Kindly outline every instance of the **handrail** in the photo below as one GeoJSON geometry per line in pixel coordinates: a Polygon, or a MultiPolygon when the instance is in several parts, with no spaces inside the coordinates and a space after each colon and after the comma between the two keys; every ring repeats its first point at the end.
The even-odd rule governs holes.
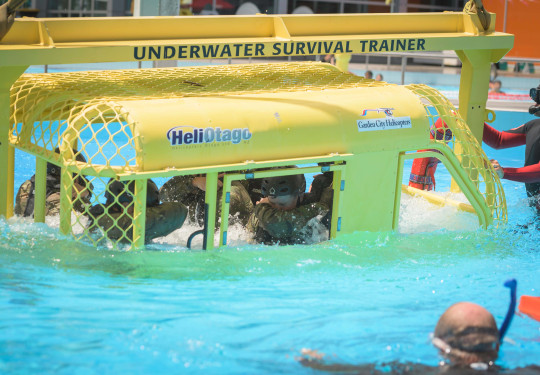
{"type": "MultiPolygon", "coordinates": [[[[366,57],[377,56],[396,57],[419,58],[437,59],[450,58],[454,58],[459,59],[458,55],[452,50],[448,50],[446,54],[439,52],[433,52],[427,53],[421,52],[413,53],[399,52],[395,52],[372,54],[366,54],[366,57]]],[[[503,57],[498,61],[512,61],[521,62],[540,63],[540,58],[530,58],[508,57],[503,57]]]]}
{"type": "MultiPolygon", "coordinates": [[[[406,73],[408,64],[407,59],[410,58],[421,58],[437,60],[448,59],[460,59],[454,51],[449,50],[447,54],[434,52],[426,53],[419,52],[415,53],[398,52],[394,52],[374,54],[366,54],[366,60],[365,65],[367,71],[369,68],[369,58],[373,56],[387,57],[387,66],[390,66],[390,60],[392,57],[401,58],[401,84],[405,85],[405,73],[406,73]]],[[[525,63],[536,63],[540,64],[540,59],[536,58],[523,58],[503,57],[498,62],[507,61],[525,63]]]]}

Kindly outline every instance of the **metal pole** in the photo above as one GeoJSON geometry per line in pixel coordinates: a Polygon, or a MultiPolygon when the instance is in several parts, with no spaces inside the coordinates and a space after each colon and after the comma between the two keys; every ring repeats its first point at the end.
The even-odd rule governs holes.
{"type": "Polygon", "coordinates": [[[506,34],[507,18],[508,4],[508,0],[505,0],[504,12],[503,27],[503,32],[505,32],[506,34]]]}

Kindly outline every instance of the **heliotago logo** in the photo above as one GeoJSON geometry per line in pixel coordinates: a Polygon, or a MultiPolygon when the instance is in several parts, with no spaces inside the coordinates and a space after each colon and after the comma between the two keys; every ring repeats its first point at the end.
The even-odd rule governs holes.
{"type": "Polygon", "coordinates": [[[167,138],[172,146],[196,145],[200,144],[221,143],[229,142],[233,144],[238,144],[243,141],[249,140],[252,136],[248,128],[222,129],[219,127],[198,128],[186,125],[184,126],[177,126],[172,128],[167,131],[167,138]]]}
{"type": "Polygon", "coordinates": [[[383,113],[384,117],[357,120],[358,132],[382,130],[390,130],[406,128],[412,128],[411,116],[395,117],[393,115],[394,108],[378,108],[376,109],[364,109],[360,115],[360,116],[365,117],[372,113],[378,114],[383,113]]]}

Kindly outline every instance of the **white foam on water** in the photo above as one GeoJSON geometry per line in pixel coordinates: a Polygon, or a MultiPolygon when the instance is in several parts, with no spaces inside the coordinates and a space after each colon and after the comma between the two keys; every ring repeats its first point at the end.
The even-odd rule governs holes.
{"type": "MultiPolygon", "coordinates": [[[[474,231],[480,227],[477,215],[461,211],[452,206],[437,206],[420,197],[412,197],[404,193],[401,199],[398,229],[400,233],[407,234],[438,231],[444,229],[454,231],[474,231]]],[[[149,244],[150,248],[153,244],[174,246],[175,251],[179,247],[187,249],[187,241],[192,233],[203,228],[195,223],[186,222],[182,227],[166,236],[155,239],[149,244]]],[[[229,226],[227,233],[227,247],[238,247],[253,244],[252,234],[240,224],[236,223],[229,226]]],[[[305,244],[312,244],[319,243],[328,239],[328,231],[320,221],[321,216],[308,221],[305,244]]],[[[88,220],[84,215],[76,216],[73,212],[71,216],[72,229],[75,236],[80,236],[83,232],[88,220]]],[[[467,197],[460,193],[435,193],[445,198],[464,203],[468,203],[467,197]]],[[[52,228],[60,228],[60,219],[59,215],[45,217],[45,224],[52,228]]],[[[191,244],[191,249],[202,249],[204,235],[200,234],[194,237],[191,244]]],[[[219,233],[217,229],[214,234],[214,245],[219,246],[219,233]]],[[[112,248],[112,244],[108,243],[99,243],[102,247],[112,248]]],[[[30,223],[32,219],[18,219],[30,223]]]]}
{"type": "MultiPolygon", "coordinates": [[[[187,241],[190,235],[194,232],[203,228],[193,223],[188,222],[178,229],[167,236],[155,239],[152,243],[175,245],[181,246],[187,248],[187,241]]],[[[229,247],[237,247],[255,243],[252,241],[252,233],[240,224],[236,223],[228,226],[226,244],[229,247]]],[[[305,244],[312,244],[318,243],[328,239],[328,231],[324,225],[320,223],[321,217],[312,218],[307,225],[305,244]]],[[[191,245],[191,249],[202,249],[203,241],[203,235],[199,234],[193,238],[191,245]]],[[[214,245],[219,246],[219,230],[214,231],[214,245]]]]}
{"type": "MultiPolygon", "coordinates": [[[[152,241],[152,243],[174,245],[183,247],[187,249],[187,242],[190,235],[196,231],[203,229],[203,228],[196,224],[187,221],[182,227],[176,230],[167,236],[158,238],[152,241]]],[[[243,227],[239,224],[231,224],[227,231],[227,246],[239,246],[248,244],[251,237],[250,233],[243,227]]],[[[203,241],[203,235],[198,233],[192,240],[191,245],[191,249],[202,249],[203,241]]],[[[214,231],[214,245],[218,247],[219,241],[219,231],[214,231]]]]}
{"type": "MultiPolygon", "coordinates": [[[[443,229],[454,231],[472,231],[476,230],[480,227],[478,217],[474,214],[462,211],[453,206],[437,206],[420,197],[412,197],[403,193],[401,199],[398,229],[399,233],[412,233],[431,232],[443,229]]],[[[466,197],[460,193],[435,193],[442,196],[462,203],[469,203],[466,197]]]]}

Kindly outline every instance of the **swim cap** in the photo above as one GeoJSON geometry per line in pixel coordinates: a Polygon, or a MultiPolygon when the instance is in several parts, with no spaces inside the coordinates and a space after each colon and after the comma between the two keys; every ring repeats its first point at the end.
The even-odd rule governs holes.
{"type": "Polygon", "coordinates": [[[305,192],[306,184],[305,178],[303,174],[299,174],[297,175],[281,176],[264,178],[262,182],[261,191],[262,194],[265,198],[269,196],[274,197],[290,195],[296,195],[305,192]]]}

